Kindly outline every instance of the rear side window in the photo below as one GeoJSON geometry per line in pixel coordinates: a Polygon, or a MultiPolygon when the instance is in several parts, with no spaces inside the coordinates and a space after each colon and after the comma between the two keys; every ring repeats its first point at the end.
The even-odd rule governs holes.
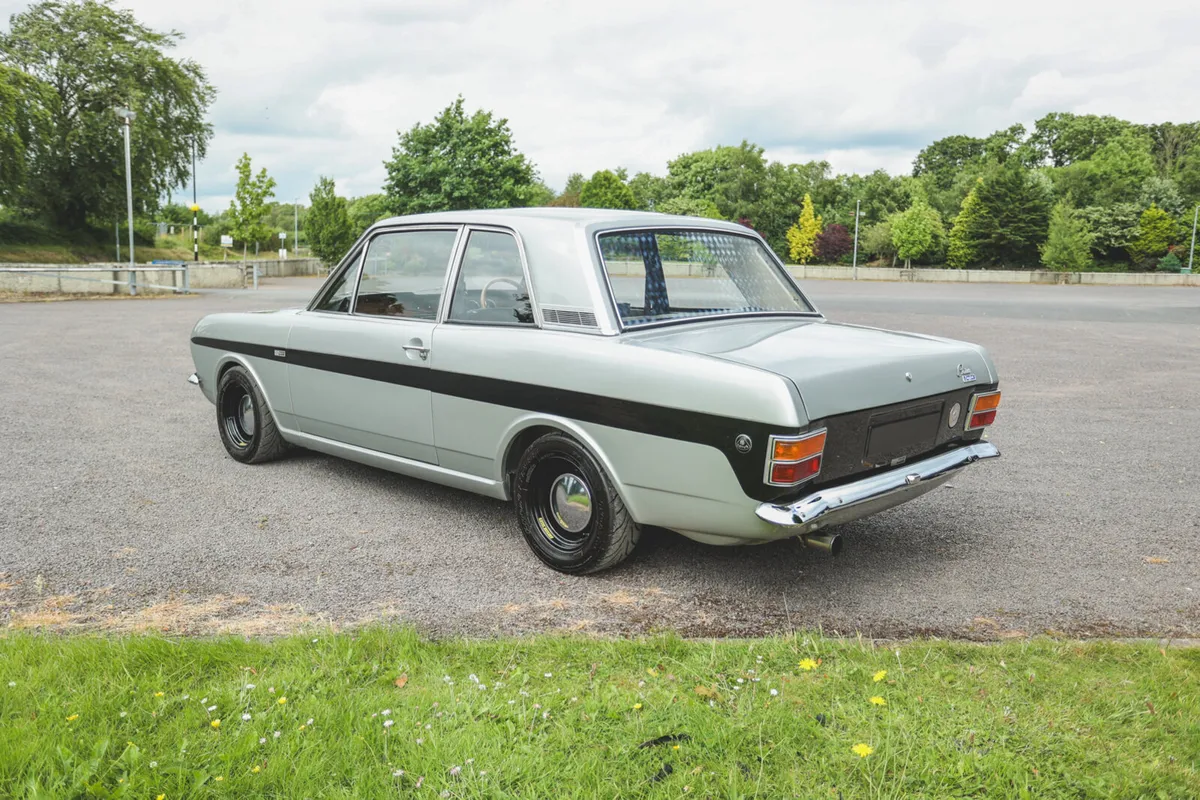
{"type": "Polygon", "coordinates": [[[452,299],[449,318],[455,321],[500,324],[534,324],[534,317],[520,252],[515,239],[510,233],[477,230],[470,233],[452,299]]]}
{"type": "Polygon", "coordinates": [[[813,310],[794,285],[787,279],[759,241],[750,237],[711,231],[685,230],[658,230],[602,234],[599,238],[600,250],[622,325],[628,327],[688,317],[725,315],[737,313],[807,313],[813,310]]]}
{"type": "Polygon", "coordinates": [[[369,243],[362,266],[355,307],[355,314],[401,317],[429,320],[436,320],[445,281],[457,234],[455,229],[388,232],[374,237],[369,243]]]}

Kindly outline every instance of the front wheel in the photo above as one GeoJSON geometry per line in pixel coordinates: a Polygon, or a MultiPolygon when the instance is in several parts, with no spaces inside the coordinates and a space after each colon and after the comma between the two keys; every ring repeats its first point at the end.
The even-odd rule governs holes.
{"type": "Polygon", "coordinates": [[[632,552],[640,537],[640,528],[630,515],[602,467],[588,451],[574,439],[562,433],[550,433],[538,439],[523,453],[518,465],[514,482],[514,499],[520,528],[527,542],[538,558],[553,569],[570,574],[592,573],[616,566],[632,552]]]}
{"type": "Polygon", "coordinates": [[[221,440],[231,457],[242,463],[259,463],[277,458],[285,452],[286,444],[279,433],[270,409],[251,375],[242,366],[233,366],[223,373],[218,383],[216,400],[217,422],[221,440]]]}

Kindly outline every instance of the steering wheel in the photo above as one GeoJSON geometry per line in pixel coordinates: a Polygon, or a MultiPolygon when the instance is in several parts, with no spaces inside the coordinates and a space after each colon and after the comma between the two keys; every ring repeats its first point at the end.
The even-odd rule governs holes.
{"type": "Polygon", "coordinates": [[[504,277],[499,277],[491,280],[482,288],[479,302],[480,308],[487,308],[487,292],[495,285],[501,283],[506,283],[510,285],[519,292],[523,290],[522,283],[510,278],[504,277]]]}

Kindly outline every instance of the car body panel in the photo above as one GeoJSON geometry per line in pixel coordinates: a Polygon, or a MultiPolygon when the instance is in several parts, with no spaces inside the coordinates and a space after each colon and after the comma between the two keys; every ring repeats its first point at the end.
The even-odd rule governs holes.
{"type": "MultiPolygon", "coordinates": [[[[765,541],[791,534],[755,513],[764,504],[782,508],[803,499],[805,488],[765,486],[764,468],[772,436],[792,436],[843,419],[868,426],[875,411],[929,400],[947,415],[971,381],[986,389],[997,384],[995,367],[981,347],[945,339],[830,323],[818,313],[740,313],[679,320],[623,330],[595,240],[604,230],[693,229],[759,238],[738,224],[646,213],[569,209],[423,214],[377,222],[350,252],[360,251],[377,233],[432,226],[461,226],[437,319],[426,320],[310,310],[210,315],[193,330],[192,350],[201,389],[213,401],[221,369],[235,362],[246,367],[263,390],[285,440],[297,445],[502,499],[510,498],[509,478],[522,445],[544,429],[568,432],[595,455],[637,523],[673,529],[701,541],[724,544],[765,541]],[[472,230],[508,231],[517,239],[535,313],[535,324],[446,321],[455,279],[472,230]],[[405,346],[428,348],[424,358],[405,346]]],[[[843,484],[875,469],[853,450],[843,458],[843,484]]],[[[940,450],[979,440],[978,434],[963,435],[960,423],[937,434],[940,450]]],[[[347,259],[342,266],[361,271],[363,259],[347,259]]]]}

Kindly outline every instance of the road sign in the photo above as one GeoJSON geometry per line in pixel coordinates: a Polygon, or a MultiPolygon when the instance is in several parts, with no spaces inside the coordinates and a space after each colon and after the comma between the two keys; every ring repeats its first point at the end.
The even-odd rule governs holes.
{"type": "Polygon", "coordinates": [[[220,240],[221,246],[226,247],[233,247],[233,237],[230,235],[221,235],[220,240]]]}
{"type": "Polygon", "coordinates": [[[280,232],[279,237],[281,241],[286,240],[286,236],[287,236],[286,232],[280,232]]]}

